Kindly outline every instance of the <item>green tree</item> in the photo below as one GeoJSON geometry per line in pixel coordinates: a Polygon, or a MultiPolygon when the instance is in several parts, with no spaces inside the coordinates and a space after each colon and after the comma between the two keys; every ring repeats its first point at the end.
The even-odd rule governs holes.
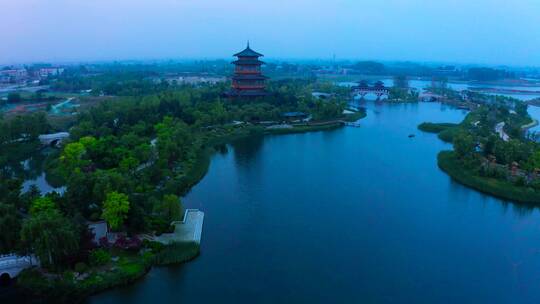
{"type": "Polygon", "coordinates": [[[14,251],[19,243],[20,235],[21,221],[14,206],[0,203],[0,253],[10,253],[14,251]]]}
{"type": "Polygon", "coordinates": [[[51,211],[57,209],[57,205],[55,203],[50,197],[44,196],[45,197],[40,197],[34,200],[31,205],[30,212],[31,214],[35,214],[40,212],[44,212],[51,211]]]}
{"type": "Polygon", "coordinates": [[[111,229],[115,230],[122,226],[126,218],[130,208],[128,197],[126,194],[120,193],[115,191],[107,194],[106,199],[104,203],[102,216],[107,222],[111,228],[111,229]]]}
{"type": "Polygon", "coordinates": [[[135,158],[131,156],[129,156],[127,157],[122,159],[119,164],[119,169],[123,172],[130,172],[134,170],[138,167],[139,163],[138,159],[135,158]]]}
{"type": "Polygon", "coordinates": [[[409,83],[406,75],[395,75],[393,79],[393,86],[394,88],[405,89],[409,87],[409,83]]]}
{"type": "Polygon", "coordinates": [[[459,134],[455,136],[453,141],[454,149],[459,158],[465,158],[473,155],[476,146],[474,140],[472,136],[467,134],[459,134]]]}
{"type": "Polygon", "coordinates": [[[60,157],[60,160],[62,164],[62,171],[65,177],[69,177],[69,176],[74,170],[78,170],[83,164],[82,157],[86,151],[85,147],[82,143],[78,142],[73,142],[75,143],[70,143],[66,145],[60,157]]]}
{"type": "Polygon", "coordinates": [[[526,167],[531,171],[536,169],[540,169],[540,150],[537,150],[530,156],[527,162],[526,167]]]}
{"type": "Polygon", "coordinates": [[[192,140],[189,128],[185,123],[171,117],[164,117],[163,121],[155,125],[155,130],[157,134],[157,148],[160,159],[166,161],[170,167],[175,161],[182,160],[185,158],[188,147],[192,140]]]}
{"type": "Polygon", "coordinates": [[[34,253],[40,260],[43,266],[51,266],[58,265],[64,257],[74,253],[78,250],[79,240],[79,236],[76,228],[71,221],[64,217],[56,210],[41,212],[34,214],[23,222],[21,233],[21,240],[25,251],[34,253]]]}
{"type": "Polygon", "coordinates": [[[515,110],[516,114],[522,117],[527,117],[528,115],[528,110],[527,112],[528,105],[524,102],[517,102],[515,106],[515,110]]]}
{"type": "Polygon", "coordinates": [[[182,213],[182,205],[180,200],[177,195],[170,194],[168,195],[164,195],[163,200],[155,206],[155,212],[162,218],[169,223],[173,221],[180,220],[182,213]]]}

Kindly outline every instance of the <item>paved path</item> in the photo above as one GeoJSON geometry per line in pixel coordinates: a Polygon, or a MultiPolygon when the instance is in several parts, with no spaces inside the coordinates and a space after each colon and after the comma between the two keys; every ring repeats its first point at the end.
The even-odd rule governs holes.
{"type": "Polygon", "coordinates": [[[509,141],[510,138],[504,130],[505,122],[500,122],[495,126],[495,130],[497,134],[498,133],[500,138],[504,141],[509,141]]]}

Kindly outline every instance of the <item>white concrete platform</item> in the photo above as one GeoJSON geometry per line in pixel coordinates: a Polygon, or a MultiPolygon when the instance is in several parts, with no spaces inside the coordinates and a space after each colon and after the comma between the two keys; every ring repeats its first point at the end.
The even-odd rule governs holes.
{"type": "Polygon", "coordinates": [[[183,220],[171,223],[171,224],[175,226],[175,232],[167,234],[162,234],[161,236],[157,236],[153,239],[164,244],[169,244],[175,242],[189,242],[193,241],[200,245],[201,240],[203,223],[204,217],[204,212],[197,209],[186,209],[183,220]]]}

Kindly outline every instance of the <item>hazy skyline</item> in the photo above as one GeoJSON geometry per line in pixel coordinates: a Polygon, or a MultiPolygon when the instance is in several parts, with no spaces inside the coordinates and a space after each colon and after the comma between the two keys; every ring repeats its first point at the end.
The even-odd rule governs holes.
{"type": "Polygon", "coordinates": [[[367,1],[340,0],[336,1],[306,0],[293,1],[271,0],[256,1],[238,0],[221,1],[211,0],[117,0],[113,1],[99,0],[88,1],[68,0],[1,0],[0,5],[4,26],[0,33],[0,63],[23,63],[41,61],[75,61],[140,59],[227,58],[244,47],[248,38],[254,48],[270,58],[329,59],[335,54],[338,59],[430,61],[531,66],[540,66],[540,0],[479,0],[431,1],[409,0],[367,1]]]}

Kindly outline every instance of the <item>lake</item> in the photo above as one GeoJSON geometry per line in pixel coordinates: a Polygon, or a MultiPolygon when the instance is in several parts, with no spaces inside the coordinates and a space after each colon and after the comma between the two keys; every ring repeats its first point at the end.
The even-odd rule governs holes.
{"type": "MultiPolygon", "coordinates": [[[[448,87],[454,90],[459,91],[482,88],[488,88],[510,90],[530,91],[526,94],[520,93],[483,93],[489,95],[497,95],[515,98],[524,101],[540,98],[540,90],[540,86],[516,86],[490,85],[479,84],[458,82],[448,82],[448,87]]],[[[407,82],[411,88],[415,88],[421,92],[425,89],[431,87],[432,83],[431,81],[425,80],[412,79],[407,82]]],[[[355,82],[339,82],[338,85],[348,87],[359,85],[355,82]]],[[[381,79],[385,86],[389,87],[393,87],[393,79],[381,79]]]]}
{"type": "Polygon", "coordinates": [[[347,127],[332,131],[302,134],[251,138],[229,145],[213,156],[208,175],[183,199],[186,207],[202,209],[205,213],[201,255],[192,262],[180,266],[154,268],[148,275],[133,285],[111,290],[90,298],[89,303],[445,303],[540,303],[540,214],[537,210],[502,201],[476,192],[454,182],[437,167],[436,156],[439,151],[451,148],[434,135],[417,131],[420,122],[460,122],[466,113],[437,103],[383,104],[367,102],[368,114],[359,128],[347,127]]]}

